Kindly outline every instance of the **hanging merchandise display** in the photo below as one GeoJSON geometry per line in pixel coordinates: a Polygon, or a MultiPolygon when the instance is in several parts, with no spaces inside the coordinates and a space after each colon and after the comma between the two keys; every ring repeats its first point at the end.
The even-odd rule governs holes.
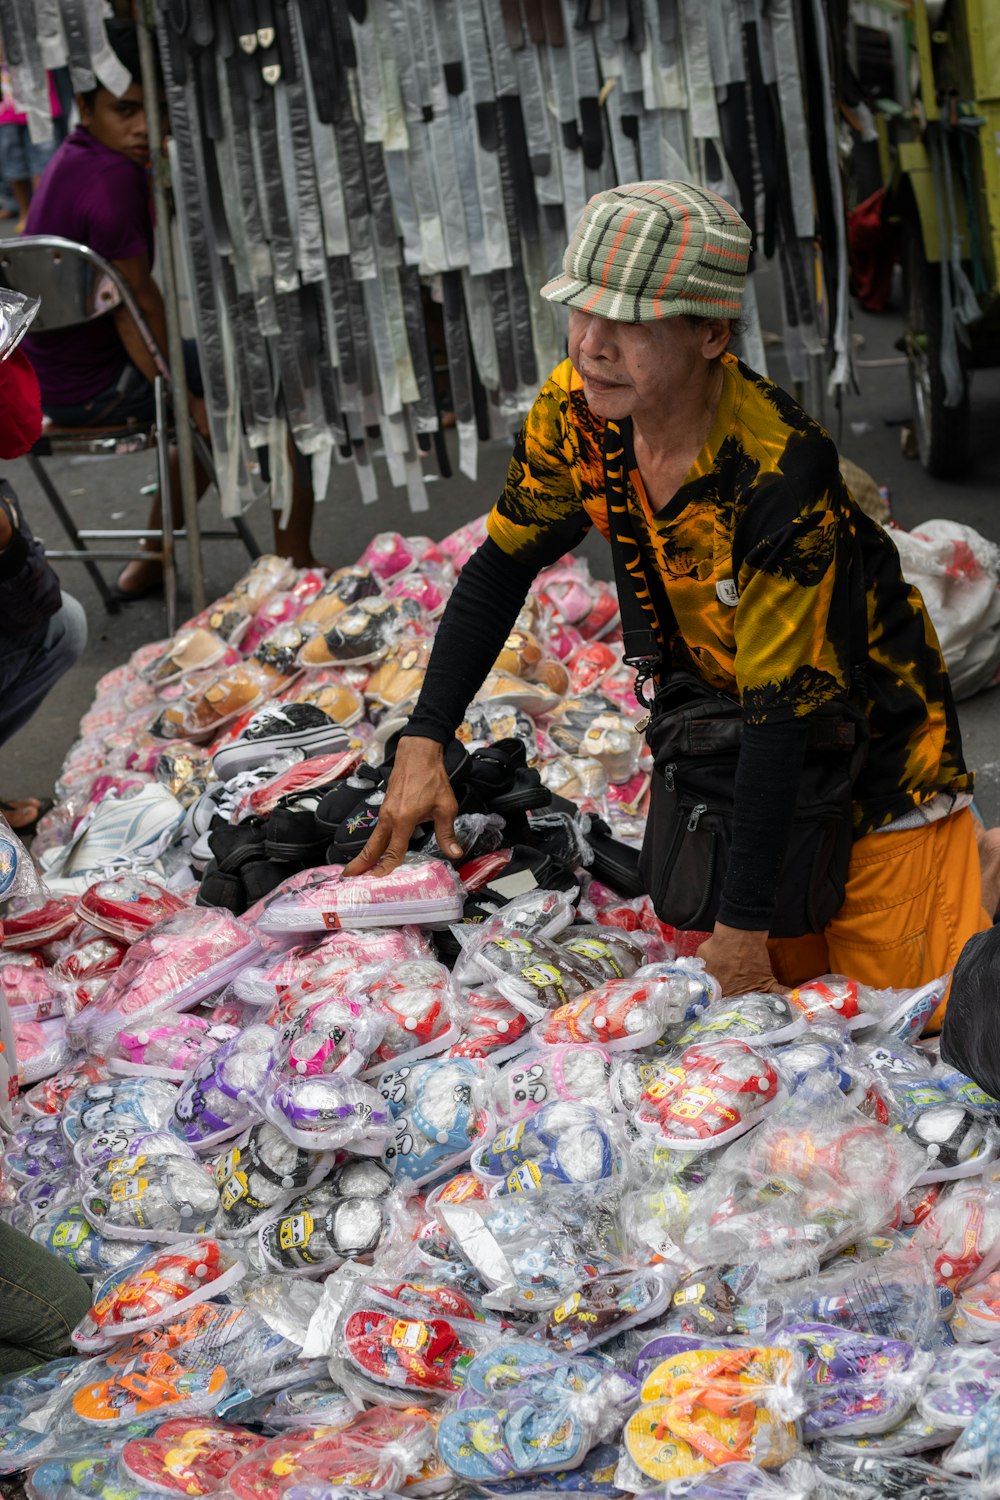
{"type": "MultiPolygon", "coordinates": [[[[312,465],[314,492],[325,496],[333,457],[352,460],[363,499],[375,498],[373,454],[381,446],[393,485],[405,486],[415,511],[427,506],[421,458],[432,446],[447,472],[441,422],[455,420],[460,468],[474,478],[479,440],[515,430],[540,384],[563,355],[564,325],[536,291],[559,267],[566,242],[589,196],[616,183],[671,177],[699,182],[728,196],[754,230],[757,255],[778,259],[789,370],[821,403],[825,376],[836,388],[849,380],[846,239],[838,167],[824,0],[731,4],[726,0],[508,0],[290,0],[265,9],[199,2],[160,8],[157,29],[170,115],[172,176],[224,512],[235,515],[254,495],[259,459],[266,460],[278,509],[290,501],[285,432],[312,465]]],[[[0,33],[18,97],[33,115],[47,99],[44,68],[68,62],[75,89],[127,87],[127,77],[107,43],[98,6],[87,4],[38,11],[9,5],[0,16],[0,33]]],[[[751,277],[746,296],[744,351],[753,368],[767,372],[751,277]]]]}
{"type": "Polygon", "coordinates": [[[385,675],[403,640],[428,646],[437,614],[417,604],[358,659],[312,667],[307,649],[364,601],[378,606],[406,579],[413,601],[431,584],[445,597],[482,530],[479,522],[442,541],[382,534],[357,563],[323,579],[261,558],[223,601],[103,678],[36,838],[37,879],[2,908],[0,974],[18,1060],[0,1166],[0,1216],[91,1282],[92,1300],[61,1357],[0,1380],[0,1475],[25,1471],[28,1500],[137,1500],[175,1494],[254,1500],[359,1500],[360,1495],[571,1492],[606,1500],[643,1496],[986,1500],[1000,1485],[994,1429],[1000,1391],[1000,1103],[920,1038],[944,984],[893,992],[830,974],[790,992],[728,996],[636,888],[650,774],[615,620],[579,558],[542,573],[443,764],[456,793],[461,860],[444,863],[431,826],[416,829],[406,858],[383,879],[344,871],[378,822],[396,737],[424,668],[387,702],[385,675]],[[193,709],[228,697],[250,661],[291,630],[300,638],[288,672],[268,675],[249,709],[222,713],[214,730],[193,709]],[[583,747],[602,720],[632,738],[590,757],[583,747]],[[178,808],[169,823],[146,817],[152,791],[178,808]],[[227,642],[187,659],[199,631],[227,642]]]}

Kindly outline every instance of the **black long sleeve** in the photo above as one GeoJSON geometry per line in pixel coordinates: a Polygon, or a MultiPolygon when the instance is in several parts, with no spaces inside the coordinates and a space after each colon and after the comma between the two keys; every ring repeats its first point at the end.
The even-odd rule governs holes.
{"type": "Polygon", "coordinates": [[[734,928],[754,931],[767,930],[774,910],[778,878],[789,841],[798,796],[808,732],[807,719],[801,718],[771,723],[745,724],[735,778],[733,844],[718,916],[719,921],[734,928]]]}
{"type": "Polygon", "coordinates": [[[418,702],[403,735],[429,738],[443,744],[450,740],[508,637],[537,573],[546,563],[528,567],[511,558],[488,537],[462,570],[441,621],[418,702]]]}
{"type": "MultiPolygon", "coordinates": [[[[421,693],[403,735],[428,738],[443,744],[450,740],[503,646],[538,571],[545,563],[529,567],[512,559],[488,538],[462,571],[441,622],[421,693]]],[[[808,733],[803,719],[745,726],[736,775],[733,845],[719,918],[724,924],[747,930],[766,930],[774,908],[778,876],[790,836],[808,733]]]]}

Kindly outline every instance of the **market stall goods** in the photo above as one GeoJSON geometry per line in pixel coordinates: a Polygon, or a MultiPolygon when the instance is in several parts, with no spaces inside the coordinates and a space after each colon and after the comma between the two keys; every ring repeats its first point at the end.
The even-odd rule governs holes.
{"type": "MultiPolygon", "coordinates": [[[[587,569],[569,561],[541,581],[446,761],[459,805],[460,862],[445,863],[426,828],[391,878],[347,877],[343,862],[377,822],[399,706],[385,684],[400,641],[429,643],[435,619],[421,607],[379,638],[373,661],[307,664],[270,681],[263,704],[205,734],[196,706],[269,639],[278,587],[294,595],[296,579],[264,559],[224,602],[102,681],[38,838],[47,885],[4,908],[0,979],[25,1054],[2,1164],[2,1215],[92,1281],[93,1306],[72,1334],[73,1354],[0,1382],[0,1473],[26,1472],[31,1500],[217,1494],[231,1500],[352,1500],[358,1492],[507,1494],[557,1490],[617,1500],[633,1496],[985,1496],[1000,1492],[994,1414],[1000,1405],[1000,1103],[919,1039],[943,984],[901,994],[830,975],[790,993],[728,997],[631,885],[649,775],[611,634],[589,638],[587,569]],[[129,813],[154,788],[178,810],[144,842],[129,813]],[[104,807],[100,866],[67,868],[64,850],[81,848],[104,807]],[[189,656],[200,629],[224,630],[233,658],[189,656]],[[576,802],[550,792],[552,768],[582,760],[576,802]],[[562,666],[566,685],[536,692],[543,660],[562,666]],[[633,737],[603,747],[610,717],[633,737]]],[[[379,601],[402,558],[417,596],[424,575],[446,591],[468,536],[449,539],[425,564],[422,540],[385,537],[331,591],[379,601]]],[[[328,641],[303,594],[277,628],[328,641]]]]}

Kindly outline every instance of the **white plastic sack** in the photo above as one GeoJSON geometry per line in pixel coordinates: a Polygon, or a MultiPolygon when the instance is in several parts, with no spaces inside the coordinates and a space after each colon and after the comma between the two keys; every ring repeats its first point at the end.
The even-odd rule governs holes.
{"type": "Polygon", "coordinates": [[[941,643],[956,699],[968,697],[994,683],[1000,671],[1000,549],[972,528],[953,521],[934,518],[913,531],[893,530],[891,534],[899,552],[905,578],[919,588],[941,643]]]}

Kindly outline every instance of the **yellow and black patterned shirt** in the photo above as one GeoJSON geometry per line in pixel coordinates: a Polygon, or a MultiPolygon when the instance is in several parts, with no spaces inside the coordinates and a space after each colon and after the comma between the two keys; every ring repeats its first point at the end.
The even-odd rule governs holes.
{"type": "MultiPolygon", "coordinates": [[[[855,505],[840,475],[835,443],[783,390],[728,355],[723,356],[724,385],[712,431],[682,486],[663,510],[652,513],[633,459],[629,465],[628,508],[653,591],[663,584],[677,627],[665,647],[671,660],[740,697],[747,722],[765,723],[801,717],[848,691],[850,671],[849,558],[859,556],[863,564],[868,618],[868,713],[871,735],[868,761],[856,785],[855,836],[880,827],[942,792],[970,792],[974,777],[965,769],[958,723],[940,647],[919,592],[901,577],[898,554],[889,536],[855,505]]],[[[603,460],[604,422],[589,409],[579,376],[568,359],[556,368],[535,401],[516,443],[504,492],[488,518],[489,535],[506,554],[529,566],[574,546],[593,523],[608,536],[603,460]]]]}

